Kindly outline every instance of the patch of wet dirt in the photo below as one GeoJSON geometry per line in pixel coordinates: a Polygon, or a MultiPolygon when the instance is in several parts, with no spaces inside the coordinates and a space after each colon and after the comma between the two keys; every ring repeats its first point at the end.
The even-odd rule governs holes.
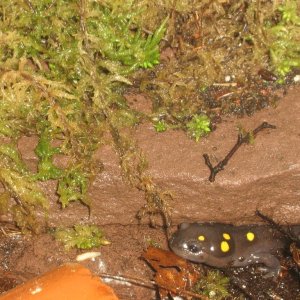
{"type": "MultiPolygon", "coordinates": [[[[8,235],[0,237],[0,274],[10,274],[10,277],[0,278],[0,291],[2,292],[11,288],[17,284],[25,281],[50,270],[64,263],[76,261],[76,255],[89,251],[75,250],[66,251],[62,245],[54,240],[50,234],[43,234],[36,236],[8,235]]],[[[100,251],[101,255],[93,260],[82,262],[96,275],[104,273],[116,276],[121,276],[138,279],[149,282],[152,278],[152,272],[145,262],[140,258],[143,251],[150,243],[156,243],[166,248],[166,240],[162,231],[158,229],[152,229],[147,226],[136,226],[108,225],[102,227],[106,236],[110,241],[111,245],[91,250],[94,251],[100,251]]],[[[106,282],[114,288],[120,299],[155,299],[155,291],[128,283],[102,278],[106,282]]]]}
{"type": "MultiPolygon", "coordinates": [[[[121,225],[115,224],[102,226],[107,238],[111,241],[110,245],[92,250],[98,251],[102,254],[95,259],[81,262],[96,275],[108,274],[128,278],[133,278],[140,282],[149,284],[152,279],[153,272],[141,257],[141,255],[147,246],[155,244],[167,250],[167,244],[164,232],[161,228],[151,228],[145,225],[121,225]]],[[[7,290],[25,281],[67,262],[74,262],[77,255],[88,251],[76,250],[66,251],[62,245],[54,240],[50,234],[43,234],[36,236],[23,236],[16,234],[12,235],[1,235],[0,242],[0,292],[7,290]]],[[[269,279],[263,279],[257,268],[250,267],[245,269],[229,269],[225,272],[232,280],[232,290],[236,296],[243,290],[249,297],[243,299],[281,299],[288,300],[297,298],[300,293],[299,283],[295,276],[287,274],[276,281],[269,279]]],[[[155,290],[150,289],[127,282],[103,278],[115,291],[121,300],[158,299],[155,290]]]]}

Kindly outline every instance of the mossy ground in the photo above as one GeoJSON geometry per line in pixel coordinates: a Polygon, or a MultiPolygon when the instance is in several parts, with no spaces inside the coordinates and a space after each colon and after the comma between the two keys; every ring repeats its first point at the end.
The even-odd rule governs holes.
{"type": "Polygon", "coordinates": [[[43,226],[39,228],[36,211],[41,210],[47,216],[48,200],[39,187],[38,182],[48,180],[57,180],[57,192],[62,209],[75,200],[92,207],[87,191],[94,176],[102,170],[102,162],[92,160],[94,152],[105,143],[104,134],[109,132],[118,155],[124,178],[132,185],[145,192],[146,203],[137,216],[162,214],[167,224],[170,222],[169,200],[172,195],[167,191],[162,191],[145,172],[147,165],[146,158],[124,128],[130,128],[146,120],[151,120],[159,131],[170,129],[183,129],[196,140],[211,130],[206,123],[193,126],[193,117],[200,116],[213,120],[227,113],[253,114],[256,110],[275,103],[274,90],[282,86],[290,74],[300,66],[299,42],[300,36],[299,8],[296,1],[171,1],[165,0],[154,4],[153,1],[97,1],[89,0],[73,1],[3,0],[0,5],[0,60],[0,134],[3,139],[0,149],[0,180],[5,190],[0,199],[3,213],[11,213],[19,227],[26,231],[39,231],[43,226]],[[28,170],[17,148],[19,137],[24,136],[38,136],[39,141],[35,151],[39,160],[37,173],[28,170]],[[152,97],[152,113],[146,114],[132,109],[123,96],[128,87],[152,97]],[[68,165],[61,169],[53,163],[53,157],[58,154],[68,157],[68,165]],[[169,53],[159,66],[160,52],[169,53]],[[204,132],[194,132],[200,128],[205,128],[204,132]]]}

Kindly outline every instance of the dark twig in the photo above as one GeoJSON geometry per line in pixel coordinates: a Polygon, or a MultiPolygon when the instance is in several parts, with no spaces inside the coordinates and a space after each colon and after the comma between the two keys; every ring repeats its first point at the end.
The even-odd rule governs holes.
{"type": "Polygon", "coordinates": [[[272,219],[269,217],[263,214],[258,210],[256,210],[255,213],[257,216],[261,218],[264,222],[268,223],[271,227],[275,229],[281,233],[285,235],[286,233],[283,228],[272,219]]]}
{"type": "Polygon", "coordinates": [[[247,143],[248,143],[251,137],[255,137],[261,130],[268,128],[274,129],[277,127],[266,122],[263,122],[261,125],[256,128],[251,132],[248,132],[245,136],[241,133],[238,134],[238,138],[236,143],[230,151],[223,160],[219,162],[216,166],[213,167],[209,158],[208,154],[203,154],[204,159],[206,164],[210,170],[210,174],[209,179],[210,183],[215,181],[215,177],[217,173],[224,169],[224,168],[227,164],[236,151],[237,151],[242,144],[247,143]]]}
{"type": "Polygon", "coordinates": [[[282,234],[289,243],[291,243],[293,242],[297,244],[299,243],[299,241],[296,237],[291,230],[289,226],[287,231],[281,225],[277,224],[274,220],[267,216],[263,214],[258,210],[256,210],[255,214],[263,220],[263,221],[267,223],[273,228],[282,234]]]}
{"type": "Polygon", "coordinates": [[[181,295],[185,297],[193,297],[194,299],[207,300],[209,299],[206,296],[189,291],[185,290],[180,292],[175,287],[173,288],[165,286],[159,285],[154,281],[145,281],[141,279],[127,276],[113,275],[105,273],[100,273],[98,276],[102,278],[107,278],[112,279],[118,281],[129,283],[150,289],[154,289],[157,287],[168,291],[171,292],[176,295],[181,295]]]}

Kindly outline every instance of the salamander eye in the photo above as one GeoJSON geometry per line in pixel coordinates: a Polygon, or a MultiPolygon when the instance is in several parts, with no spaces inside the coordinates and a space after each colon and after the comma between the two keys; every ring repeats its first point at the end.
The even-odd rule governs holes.
{"type": "Polygon", "coordinates": [[[193,253],[198,253],[200,250],[200,248],[194,244],[192,244],[188,246],[188,250],[193,253]]]}

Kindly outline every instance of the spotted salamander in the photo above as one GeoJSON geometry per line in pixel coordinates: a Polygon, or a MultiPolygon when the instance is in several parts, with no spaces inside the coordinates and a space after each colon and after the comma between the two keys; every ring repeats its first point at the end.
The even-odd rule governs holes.
{"type": "MultiPolygon", "coordinates": [[[[179,256],[194,262],[206,264],[210,266],[223,268],[226,267],[243,267],[251,264],[262,263],[265,267],[260,269],[266,273],[264,277],[269,277],[278,276],[280,269],[280,262],[274,254],[279,251],[284,249],[286,245],[286,240],[273,229],[267,226],[261,225],[233,226],[234,225],[215,223],[182,223],[170,239],[169,243],[171,250],[179,256]]],[[[300,224],[297,228],[297,234],[300,238],[300,224]]]]}

